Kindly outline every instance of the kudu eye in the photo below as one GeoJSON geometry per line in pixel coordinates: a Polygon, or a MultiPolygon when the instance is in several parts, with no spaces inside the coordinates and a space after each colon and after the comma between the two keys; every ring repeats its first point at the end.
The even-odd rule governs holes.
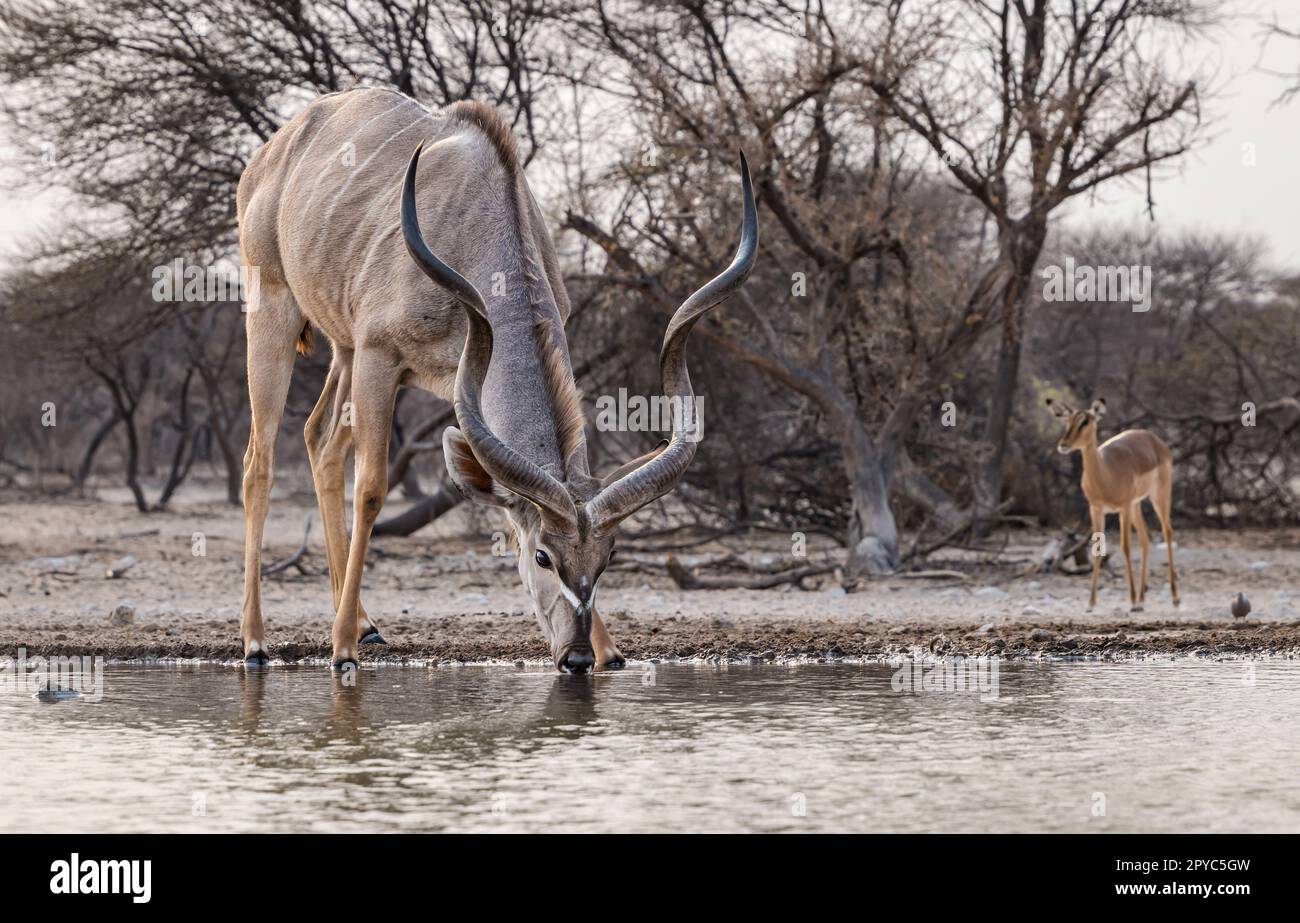
{"type": "Polygon", "coordinates": [[[545,569],[552,569],[552,563],[548,554],[544,551],[540,549],[536,551],[535,556],[536,563],[541,567],[545,569]]]}

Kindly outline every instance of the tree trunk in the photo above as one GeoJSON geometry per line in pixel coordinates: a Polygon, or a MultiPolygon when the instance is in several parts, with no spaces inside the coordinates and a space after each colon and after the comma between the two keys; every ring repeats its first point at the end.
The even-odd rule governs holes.
{"type": "Polygon", "coordinates": [[[178,429],[178,442],[174,452],[167,479],[156,505],[157,510],[165,508],[176,490],[188,474],[192,461],[192,453],[187,457],[187,452],[190,448],[193,428],[191,422],[189,410],[189,390],[194,371],[192,366],[186,374],[181,387],[179,397],[180,405],[178,429]]]}
{"type": "Polygon", "coordinates": [[[95,456],[102,444],[120,420],[120,415],[115,412],[100,425],[93,435],[86,449],[82,460],[74,479],[74,482],[79,491],[83,488],[90,474],[95,456]]]}
{"type": "Polygon", "coordinates": [[[142,513],[148,513],[150,508],[139,481],[139,466],[140,450],[134,415],[135,411],[133,406],[129,411],[123,413],[122,418],[124,423],[128,448],[126,468],[126,483],[133,495],[138,511],[142,513]]]}
{"type": "Polygon", "coordinates": [[[199,373],[203,379],[208,398],[208,416],[209,430],[216,442],[224,464],[227,503],[238,506],[242,504],[242,458],[236,450],[231,438],[232,433],[231,418],[220,390],[220,380],[200,364],[199,373]]]}
{"type": "MultiPolygon", "coordinates": [[[[991,518],[999,505],[1002,489],[1002,470],[1010,421],[1017,387],[1021,352],[1021,340],[1018,320],[1014,334],[1004,324],[1004,333],[1000,346],[992,399],[984,433],[984,442],[988,456],[984,461],[975,485],[976,517],[982,531],[991,524],[991,518]]],[[[1007,308],[1012,314],[1020,311],[1018,298],[1017,306],[1007,308]]]]}
{"type": "Polygon", "coordinates": [[[846,565],[846,577],[852,580],[864,575],[882,575],[896,572],[900,560],[896,525],[889,503],[887,481],[874,444],[852,407],[841,406],[837,415],[841,437],[841,454],[848,482],[851,504],[848,532],[848,557],[846,565]]]}
{"type": "Polygon", "coordinates": [[[988,454],[974,485],[976,528],[982,533],[991,525],[999,507],[1003,484],[1002,472],[1010,423],[1017,391],[1022,350],[1026,305],[1033,282],[1033,272],[1046,237],[1046,227],[1035,224],[1008,232],[1017,235],[1003,244],[1002,252],[1013,268],[1013,274],[1003,295],[1002,333],[992,399],[984,433],[984,444],[988,454]]]}
{"type": "Polygon", "coordinates": [[[437,489],[405,512],[376,523],[372,530],[372,535],[385,535],[408,536],[436,519],[462,502],[464,498],[455,489],[444,483],[438,486],[437,489]]]}
{"type": "Polygon", "coordinates": [[[127,486],[131,491],[139,513],[149,513],[149,505],[139,482],[139,463],[140,451],[138,434],[135,424],[135,413],[139,403],[132,394],[126,381],[126,372],[120,369],[121,382],[110,372],[95,370],[96,374],[104,381],[110,392],[118,411],[118,417],[124,425],[127,448],[127,456],[125,478],[127,486]]]}

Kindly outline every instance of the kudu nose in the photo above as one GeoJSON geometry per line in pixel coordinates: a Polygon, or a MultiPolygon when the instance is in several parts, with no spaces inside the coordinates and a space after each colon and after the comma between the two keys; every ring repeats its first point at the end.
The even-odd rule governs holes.
{"type": "Polygon", "coordinates": [[[590,671],[595,665],[595,658],[591,652],[571,651],[565,655],[560,667],[570,673],[579,674],[584,674],[590,671]]]}

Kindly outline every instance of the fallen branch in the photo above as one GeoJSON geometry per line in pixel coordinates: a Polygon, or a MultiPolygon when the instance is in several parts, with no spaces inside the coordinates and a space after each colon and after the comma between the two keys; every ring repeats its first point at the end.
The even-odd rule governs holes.
{"type": "Polygon", "coordinates": [[[969,575],[959,571],[949,570],[926,570],[922,571],[902,572],[895,575],[901,579],[942,579],[965,580],[969,579],[969,575]]]}
{"type": "Polygon", "coordinates": [[[266,577],[274,575],[293,567],[302,575],[313,575],[301,562],[308,554],[308,542],[313,522],[313,518],[310,514],[307,519],[302,543],[299,549],[291,556],[276,564],[264,566],[261,571],[261,576],[266,577]]]}
{"type": "Polygon", "coordinates": [[[687,569],[673,554],[667,558],[666,567],[674,582],[682,589],[766,589],[787,583],[797,584],[805,578],[831,572],[841,566],[836,563],[807,565],[752,577],[700,576],[687,569]]]}
{"type": "Polygon", "coordinates": [[[109,579],[119,579],[128,571],[138,563],[134,556],[127,555],[108,567],[105,576],[109,579]]]}

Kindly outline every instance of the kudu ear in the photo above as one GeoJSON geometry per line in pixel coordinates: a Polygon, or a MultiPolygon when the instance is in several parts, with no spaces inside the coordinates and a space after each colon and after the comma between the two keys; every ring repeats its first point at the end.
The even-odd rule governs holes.
{"type": "Polygon", "coordinates": [[[1060,418],[1067,418],[1074,412],[1068,405],[1061,401],[1057,401],[1051,398],[1046,398],[1046,405],[1054,416],[1060,418]]]}
{"type": "Polygon", "coordinates": [[[497,484],[477,460],[460,430],[449,425],[443,432],[443,450],[446,466],[452,481],[465,497],[484,504],[505,507],[512,496],[497,484]]]}
{"type": "Polygon", "coordinates": [[[1090,411],[1094,417],[1099,419],[1105,415],[1106,411],[1106,405],[1103,399],[1098,398],[1091,404],[1090,411]]]}
{"type": "Polygon", "coordinates": [[[669,445],[669,440],[665,439],[649,452],[622,465],[602,478],[602,488],[616,481],[654,459],[669,445]]]}

